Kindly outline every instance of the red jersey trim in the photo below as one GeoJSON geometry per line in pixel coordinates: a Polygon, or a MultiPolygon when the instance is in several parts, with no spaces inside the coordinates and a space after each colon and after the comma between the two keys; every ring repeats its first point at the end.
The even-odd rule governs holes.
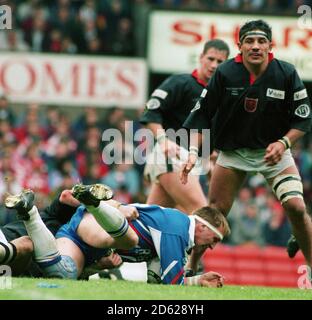
{"type": "Polygon", "coordinates": [[[196,80],[198,83],[205,87],[207,86],[208,82],[202,81],[204,80],[199,79],[198,75],[198,71],[196,68],[192,73],[192,75],[196,80]]]}
{"type": "MultiPolygon", "coordinates": [[[[234,60],[237,63],[243,63],[242,54],[241,53],[237,54],[237,55],[234,60]]],[[[250,84],[251,86],[255,81],[254,75],[250,74],[250,80],[249,78],[250,84]]],[[[274,58],[274,56],[272,52],[269,52],[268,56],[269,58],[269,64],[274,58]]]]}
{"type": "MultiPolygon", "coordinates": [[[[237,55],[234,60],[236,63],[243,63],[242,54],[241,53],[237,54],[237,55]]],[[[269,64],[274,58],[274,54],[271,52],[270,51],[268,55],[269,59],[269,64]]]]}

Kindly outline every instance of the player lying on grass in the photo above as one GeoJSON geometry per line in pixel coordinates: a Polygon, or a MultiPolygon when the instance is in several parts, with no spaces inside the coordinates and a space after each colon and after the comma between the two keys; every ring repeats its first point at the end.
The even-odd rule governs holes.
{"type": "MultiPolygon", "coordinates": [[[[36,277],[42,277],[43,275],[42,271],[32,259],[33,249],[33,243],[29,237],[23,221],[20,220],[12,222],[0,227],[0,265],[9,265],[11,268],[13,276],[19,276],[17,275],[36,277]]],[[[71,190],[63,190],[51,203],[47,208],[40,212],[40,216],[45,225],[54,236],[61,226],[69,221],[80,205],[79,201],[72,197],[71,190]]],[[[111,254],[100,259],[93,265],[93,269],[101,270],[115,267],[116,256],[111,254]]],[[[40,232],[42,227],[37,225],[36,230],[36,236],[44,242],[45,233],[40,232]]],[[[131,212],[124,210],[125,214],[131,216],[131,212]]],[[[24,197],[28,193],[24,191],[24,197]]]]}
{"type": "Polygon", "coordinates": [[[76,185],[73,189],[73,196],[85,205],[77,208],[69,223],[65,224],[56,234],[56,242],[53,236],[41,221],[38,211],[33,204],[34,194],[30,191],[25,191],[18,195],[8,197],[5,202],[7,207],[17,209],[18,215],[24,222],[28,232],[34,244],[35,258],[38,264],[44,269],[46,276],[69,278],[75,279],[79,277],[84,267],[88,267],[107,252],[109,248],[116,248],[119,255],[126,261],[130,262],[153,261],[153,273],[150,269],[149,275],[153,274],[153,280],[159,282],[167,284],[193,284],[218,287],[222,286],[223,282],[222,276],[214,272],[209,272],[202,275],[184,279],[184,265],[186,261],[186,252],[192,248],[200,246],[211,249],[230,232],[226,219],[219,211],[208,207],[204,207],[195,211],[194,215],[188,216],[175,209],[164,208],[153,205],[143,205],[137,204],[125,207],[139,214],[137,219],[129,222],[119,210],[124,207],[114,203],[115,207],[105,200],[112,198],[112,191],[104,185],[97,184],[90,186],[76,185]],[[44,241],[38,239],[35,231],[38,224],[41,224],[41,232],[46,234],[44,241]],[[155,261],[159,258],[158,268],[155,268],[155,261]]]}

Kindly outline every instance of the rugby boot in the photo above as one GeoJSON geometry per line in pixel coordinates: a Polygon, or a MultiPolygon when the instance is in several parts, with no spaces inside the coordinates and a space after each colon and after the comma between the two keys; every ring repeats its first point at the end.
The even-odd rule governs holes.
{"type": "Polygon", "coordinates": [[[25,221],[29,220],[30,216],[28,212],[32,209],[34,200],[34,193],[32,190],[28,189],[24,189],[21,193],[14,195],[10,195],[6,197],[5,202],[5,207],[9,209],[16,209],[18,218],[25,221]]]}
{"type": "Polygon", "coordinates": [[[297,253],[300,249],[299,245],[294,235],[293,236],[292,234],[287,243],[287,251],[289,258],[294,258],[297,253]]]}
{"type": "Polygon", "coordinates": [[[88,185],[78,184],[73,187],[72,192],[73,197],[75,198],[85,205],[87,205],[97,207],[100,203],[100,201],[105,200],[103,201],[110,200],[113,196],[113,192],[110,187],[107,186],[103,184],[98,184],[88,185]]]}

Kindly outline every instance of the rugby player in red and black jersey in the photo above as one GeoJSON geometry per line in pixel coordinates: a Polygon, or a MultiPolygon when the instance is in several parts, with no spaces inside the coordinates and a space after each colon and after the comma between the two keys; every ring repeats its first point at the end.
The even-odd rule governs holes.
{"type": "MultiPolygon", "coordinates": [[[[225,42],[219,39],[215,39],[205,43],[203,50],[199,57],[199,67],[191,73],[173,75],[168,78],[152,93],[150,98],[146,104],[146,108],[139,121],[147,126],[153,133],[156,143],[151,153],[148,157],[145,167],[144,175],[152,183],[150,192],[147,201],[148,204],[157,204],[166,207],[174,207],[186,213],[190,212],[207,204],[207,200],[200,184],[198,174],[191,177],[188,185],[182,185],[179,180],[179,174],[181,166],[188,156],[188,135],[185,129],[185,138],[181,135],[174,135],[179,129],[181,133],[182,126],[194,104],[212,76],[218,66],[228,58],[229,54],[229,47],[225,42]]],[[[198,173],[201,169],[199,165],[196,167],[198,173]]],[[[195,261],[193,269],[197,269],[195,261]]],[[[200,259],[195,257],[194,261],[200,259]]],[[[197,253],[199,257],[202,253],[197,253]]]]}
{"type": "MultiPolygon", "coordinates": [[[[311,105],[306,90],[293,65],[275,58],[271,52],[272,46],[272,32],[270,26],[263,20],[249,21],[240,28],[238,45],[240,54],[221,65],[212,77],[204,94],[183,125],[190,129],[214,128],[214,140],[216,148],[220,151],[211,179],[208,198],[211,204],[227,215],[231,207],[237,191],[243,182],[248,172],[261,172],[282,204],[292,225],[292,230],[306,259],[307,263],[311,266],[312,262],[312,223],[307,213],[303,195],[303,189],[300,176],[289,148],[311,128],[311,105]]],[[[192,152],[181,173],[181,179],[183,183],[187,182],[188,174],[194,165],[197,156],[192,152]]],[[[200,141],[201,134],[191,133],[190,148],[200,141]]]]}
{"type": "MultiPolygon", "coordinates": [[[[176,149],[179,148],[174,141],[170,140],[166,135],[166,130],[170,129],[176,132],[181,129],[184,122],[198,97],[207,84],[219,64],[226,60],[229,54],[229,49],[226,43],[219,39],[215,39],[205,43],[203,50],[199,58],[199,67],[190,74],[181,74],[173,75],[168,78],[152,93],[150,98],[146,104],[146,108],[139,121],[152,131],[157,142],[154,152],[161,152],[168,158],[176,155],[176,149]]],[[[185,212],[189,212],[206,204],[207,201],[202,191],[197,177],[192,177],[189,186],[182,186],[179,181],[179,169],[164,159],[164,163],[148,163],[145,169],[145,173],[152,183],[152,188],[147,200],[147,204],[158,204],[164,206],[176,207],[185,212]]],[[[188,141],[182,140],[177,142],[181,147],[188,148],[188,141]]]]}

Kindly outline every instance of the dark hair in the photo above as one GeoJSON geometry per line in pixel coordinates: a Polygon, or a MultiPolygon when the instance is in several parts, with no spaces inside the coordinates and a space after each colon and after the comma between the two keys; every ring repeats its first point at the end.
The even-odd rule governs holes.
{"type": "Polygon", "coordinates": [[[260,19],[261,20],[255,20],[247,22],[242,26],[239,32],[239,37],[240,41],[245,33],[251,31],[256,30],[260,30],[266,33],[267,36],[270,41],[272,41],[272,30],[270,26],[264,21],[260,19]]]}
{"type": "Polygon", "coordinates": [[[207,41],[204,46],[203,50],[203,54],[205,54],[209,49],[214,48],[220,51],[226,51],[228,57],[230,53],[229,45],[228,47],[227,43],[220,39],[212,39],[214,40],[207,41]]]}

